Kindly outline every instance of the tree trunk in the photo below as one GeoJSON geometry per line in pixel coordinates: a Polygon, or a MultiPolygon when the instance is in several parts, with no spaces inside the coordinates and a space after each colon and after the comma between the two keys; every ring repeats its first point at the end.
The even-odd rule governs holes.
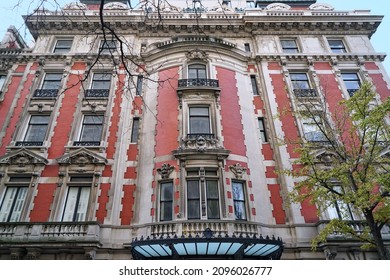
{"type": "Polygon", "coordinates": [[[374,240],[379,257],[382,260],[389,260],[390,258],[389,253],[386,248],[384,244],[380,230],[377,225],[374,219],[373,212],[369,211],[365,213],[366,220],[367,222],[374,240]]]}

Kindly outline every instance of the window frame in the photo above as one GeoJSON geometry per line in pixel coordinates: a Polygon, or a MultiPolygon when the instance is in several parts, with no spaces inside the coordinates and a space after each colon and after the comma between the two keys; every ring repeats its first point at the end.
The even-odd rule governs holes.
{"type": "Polygon", "coordinates": [[[291,72],[290,75],[290,79],[293,90],[309,90],[313,89],[312,86],[310,79],[307,73],[308,72],[291,72]],[[296,87],[296,85],[302,83],[304,81],[307,87],[305,88],[306,87],[300,88],[302,87],[296,87]],[[298,74],[299,75],[305,76],[305,79],[302,79],[298,78],[298,74]],[[295,75],[296,79],[292,79],[295,75]]]}
{"type": "Polygon", "coordinates": [[[194,62],[192,63],[187,65],[187,78],[190,79],[197,80],[208,79],[207,66],[205,63],[199,62],[194,62]],[[196,74],[194,77],[191,73],[191,70],[195,70],[196,74]],[[201,76],[203,75],[199,75],[200,71],[203,72],[204,70],[204,77],[201,76]],[[197,66],[199,67],[196,67],[197,66]]]}
{"type": "Polygon", "coordinates": [[[110,90],[112,81],[112,73],[104,72],[94,72],[92,76],[89,89],[94,90],[110,90]],[[97,83],[101,83],[103,84],[108,83],[108,86],[104,87],[99,87],[95,84],[97,83]],[[109,77],[109,80],[108,78],[104,79],[99,79],[95,78],[99,75],[102,75],[102,77],[109,77]]]}
{"type": "Polygon", "coordinates": [[[65,38],[59,38],[61,39],[56,39],[56,40],[52,53],[62,54],[69,53],[71,51],[73,44],[73,39],[65,38]],[[70,41],[70,46],[68,47],[60,47],[59,48],[58,43],[62,41],[70,41]],[[59,50],[61,51],[56,51],[59,50]],[[64,50],[66,51],[63,51],[64,50]]]}
{"type": "Polygon", "coordinates": [[[3,91],[3,87],[5,86],[7,79],[7,77],[8,75],[4,73],[0,73],[0,96],[3,91]]]}
{"type": "Polygon", "coordinates": [[[283,38],[279,40],[281,41],[280,42],[281,48],[283,53],[287,53],[291,54],[298,53],[300,52],[300,48],[298,43],[297,40],[298,39],[290,38],[283,38]],[[288,42],[292,42],[294,43],[294,47],[283,44],[288,42]]]}
{"type": "Polygon", "coordinates": [[[328,141],[324,133],[322,132],[317,123],[321,124],[324,128],[324,124],[320,116],[316,115],[314,116],[304,116],[300,118],[300,120],[302,127],[303,136],[306,141],[315,143],[318,142],[326,142],[328,141]],[[308,134],[313,135],[315,136],[312,136],[308,137],[308,134]],[[310,129],[310,128],[314,128],[315,129],[310,129]]]}
{"type": "Polygon", "coordinates": [[[51,90],[58,90],[61,86],[62,82],[63,74],[62,72],[46,72],[44,77],[42,81],[40,89],[51,90]],[[48,84],[52,84],[50,83],[56,83],[59,85],[55,88],[47,87],[48,84]],[[60,79],[52,79],[54,78],[49,79],[50,76],[54,76],[55,75],[59,75],[60,79]]]}
{"type": "Polygon", "coordinates": [[[258,127],[260,138],[262,144],[267,143],[268,143],[268,134],[266,130],[265,119],[264,117],[258,117],[258,127]]]}
{"type": "Polygon", "coordinates": [[[327,38],[327,42],[329,46],[331,52],[337,54],[343,53],[347,53],[348,51],[346,47],[346,45],[343,39],[333,38],[327,38]],[[331,42],[335,42],[337,41],[341,43],[342,44],[336,45],[331,44],[331,42]]]}
{"type": "Polygon", "coordinates": [[[83,116],[80,126],[80,130],[78,135],[77,142],[97,142],[101,143],[103,134],[105,118],[104,114],[98,114],[88,113],[84,113],[83,116]],[[99,140],[85,140],[84,137],[85,136],[84,131],[87,125],[88,126],[94,126],[95,124],[95,126],[100,125],[100,135],[99,140]],[[101,123],[85,123],[86,116],[87,117],[100,117],[101,119],[101,123]]]}
{"type": "Polygon", "coordinates": [[[99,44],[99,48],[98,52],[101,54],[113,54],[117,52],[118,42],[117,40],[106,40],[102,39],[99,44]]]}
{"type": "Polygon", "coordinates": [[[174,212],[174,188],[173,181],[171,180],[169,181],[161,181],[159,184],[159,191],[160,189],[159,198],[159,220],[162,221],[171,221],[173,220],[174,212]],[[165,195],[163,198],[163,185],[167,185],[168,183],[171,190],[171,197],[165,199],[165,195]],[[169,215],[169,210],[171,214],[169,219],[167,214],[167,218],[163,218],[165,211],[161,210],[166,209],[164,204],[170,205],[170,210],[168,205],[168,213],[169,215]]]}
{"type": "Polygon", "coordinates": [[[139,117],[135,117],[133,118],[131,134],[131,138],[130,142],[133,143],[138,143],[139,131],[140,119],[139,117]]]}
{"type": "Polygon", "coordinates": [[[355,92],[360,89],[361,85],[362,85],[362,81],[358,73],[357,72],[349,71],[343,71],[341,74],[341,78],[343,82],[347,92],[350,97],[352,97],[355,92]],[[356,77],[353,79],[346,79],[346,75],[353,75],[356,77]],[[355,83],[359,86],[357,88],[355,87],[349,87],[348,84],[353,84],[351,83],[355,83]]]}
{"type": "Polygon", "coordinates": [[[88,174],[82,176],[72,175],[69,176],[69,180],[67,184],[67,188],[63,206],[61,217],[61,222],[84,222],[88,221],[88,216],[91,211],[90,206],[92,194],[92,190],[93,176],[88,174]],[[74,203],[74,208],[66,210],[68,205],[69,201],[70,190],[77,190],[76,200],[74,203]],[[79,215],[80,211],[80,200],[82,196],[84,190],[84,196],[87,192],[87,196],[83,203],[85,204],[83,208],[84,219],[79,219],[77,215],[79,215]],[[72,215],[72,219],[65,219],[65,215],[70,215],[66,213],[68,212],[72,215]]]}
{"type": "Polygon", "coordinates": [[[253,95],[255,96],[259,96],[259,90],[257,82],[257,78],[256,75],[250,75],[251,86],[253,95]]]}
{"type": "Polygon", "coordinates": [[[188,220],[217,220],[221,219],[221,197],[220,188],[219,173],[217,168],[192,168],[186,169],[186,200],[187,204],[186,211],[188,220]],[[189,188],[191,184],[188,182],[194,182],[195,184],[191,186],[196,186],[197,190],[193,192],[194,196],[190,196],[189,188]],[[199,209],[193,208],[195,209],[191,210],[190,209],[192,203],[192,207],[197,207],[199,209]],[[214,186],[216,188],[212,193],[211,189],[214,186]],[[192,212],[193,212],[199,216],[189,214],[192,212]],[[211,212],[209,208],[213,206],[213,210],[211,212]],[[214,211],[217,215],[210,215],[214,211]],[[212,187],[210,182],[214,182],[212,187]]]}
{"type": "Polygon", "coordinates": [[[232,196],[234,212],[235,220],[239,220],[246,221],[248,220],[248,214],[246,194],[246,183],[243,181],[236,180],[232,180],[232,186],[231,184],[232,190],[232,196]],[[237,215],[237,213],[239,211],[235,210],[239,208],[237,207],[236,209],[236,202],[238,202],[242,205],[244,205],[240,207],[244,210],[244,216],[245,217],[241,218],[237,215]],[[239,184],[241,187],[242,199],[237,198],[237,194],[234,189],[234,184],[239,184]]]}
{"type": "Polygon", "coordinates": [[[19,141],[23,143],[25,142],[37,142],[36,145],[39,142],[42,142],[42,146],[48,134],[48,133],[51,117],[51,115],[47,114],[31,114],[28,116],[28,120],[25,126],[25,128],[23,132],[22,138],[23,140],[19,141]],[[44,126],[45,124],[45,133],[41,133],[38,129],[38,133],[35,133],[42,136],[37,140],[38,139],[32,139],[28,138],[29,135],[31,130],[33,130],[38,126],[44,126]],[[47,122],[37,123],[32,123],[32,121],[34,117],[47,117],[47,122]]]}
{"type": "MultiPolygon", "coordinates": [[[[188,135],[212,135],[212,128],[210,106],[193,104],[188,106],[188,135]],[[197,133],[192,121],[196,120],[200,121],[203,117],[205,126],[207,123],[207,129],[204,131],[198,131],[197,133]],[[207,110],[207,115],[193,114],[191,114],[191,109],[202,109],[204,108],[208,109],[207,110]]],[[[202,130],[200,128],[196,130],[202,130]]]]}
{"type": "Polygon", "coordinates": [[[0,220],[2,215],[4,215],[5,220],[0,221],[1,222],[19,222],[24,219],[25,214],[32,180],[32,176],[28,175],[18,176],[20,175],[10,175],[8,181],[4,185],[3,194],[0,198],[1,198],[0,203],[0,220]],[[7,194],[10,189],[16,189],[16,193],[13,198],[11,197],[12,201],[7,204],[12,203],[9,209],[3,207],[7,207],[6,203],[7,194]],[[17,205],[18,196],[21,190],[25,191],[24,192],[22,201],[18,207],[17,205]],[[12,217],[15,213],[15,206],[19,208],[18,214],[16,211],[16,217],[12,217]],[[26,180],[20,181],[20,178],[26,178],[26,180]],[[13,179],[19,179],[15,181],[13,179]]]}

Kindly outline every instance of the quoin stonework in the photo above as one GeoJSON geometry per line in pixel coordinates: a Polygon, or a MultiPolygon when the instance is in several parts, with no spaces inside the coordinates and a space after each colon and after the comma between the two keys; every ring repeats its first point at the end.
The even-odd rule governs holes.
{"type": "MultiPolygon", "coordinates": [[[[307,1],[249,1],[237,0],[143,1],[131,7],[124,1],[106,1],[101,10],[100,1],[83,0],[67,4],[57,11],[39,10],[24,19],[36,42],[31,49],[11,26],[1,43],[0,56],[0,259],[191,259],[195,258],[238,259],[378,259],[374,250],[361,250],[360,244],[335,232],[313,252],[310,242],[325,224],[338,215],[336,206],[318,215],[316,205],[291,203],[287,195],[296,182],[277,170],[292,168],[297,157],[294,140],[321,141],[321,136],[310,121],[296,117],[297,101],[315,100],[330,111],[335,110],[339,101],[350,97],[364,81],[372,82],[380,100],[390,97],[389,79],[382,65],[385,55],[374,50],[369,41],[384,17],[365,11],[337,11],[331,5],[307,1]],[[101,30],[102,19],[110,29],[101,30]]],[[[385,226],[382,231],[385,244],[390,245],[390,228],[385,226]]],[[[359,231],[359,216],[351,216],[359,231]]]]}

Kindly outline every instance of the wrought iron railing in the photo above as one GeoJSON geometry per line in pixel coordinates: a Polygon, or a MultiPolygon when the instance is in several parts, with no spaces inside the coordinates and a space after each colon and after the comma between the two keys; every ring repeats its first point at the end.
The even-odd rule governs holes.
{"type": "Polygon", "coordinates": [[[85,98],[97,98],[104,99],[109,97],[109,89],[87,89],[84,94],[85,98]]]}
{"type": "Polygon", "coordinates": [[[49,99],[53,99],[57,97],[59,89],[36,89],[33,95],[34,98],[49,99]]]}
{"type": "Polygon", "coordinates": [[[17,146],[29,147],[34,146],[43,146],[43,141],[18,141],[14,144],[17,146]]]}
{"type": "Polygon", "coordinates": [[[214,79],[180,79],[178,82],[178,86],[181,87],[219,87],[219,83],[218,80],[214,79]]]}
{"type": "Polygon", "coordinates": [[[73,144],[73,146],[100,146],[100,141],[74,141],[73,144]]]}
{"type": "Polygon", "coordinates": [[[300,97],[316,97],[318,96],[317,91],[316,89],[294,89],[293,91],[295,96],[299,98],[300,97]]]}
{"type": "Polygon", "coordinates": [[[189,133],[191,134],[187,134],[187,138],[190,139],[196,139],[200,137],[202,137],[206,139],[213,139],[215,138],[214,134],[204,133],[189,133]]]}

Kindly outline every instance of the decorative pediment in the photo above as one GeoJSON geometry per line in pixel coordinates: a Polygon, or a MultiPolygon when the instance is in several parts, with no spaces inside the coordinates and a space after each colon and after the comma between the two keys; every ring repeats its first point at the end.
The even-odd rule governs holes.
{"type": "Polygon", "coordinates": [[[48,163],[47,159],[31,151],[24,148],[22,148],[14,151],[4,156],[0,157],[0,164],[17,165],[15,166],[23,167],[29,165],[43,164],[44,165],[48,163]]]}
{"type": "Polygon", "coordinates": [[[334,10],[334,7],[328,4],[316,3],[314,4],[313,4],[309,6],[309,10],[326,10],[331,11],[329,10],[334,10]]]}
{"type": "Polygon", "coordinates": [[[243,167],[240,163],[236,163],[236,164],[229,166],[229,168],[233,173],[235,175],[236,179],[242,179],[243,176],[246,172],[247,168],[243,167]]]}
{"type": "Polygon", "coordinates": [[[321,164],[327,166],[331,166],[332,164],[339,163],[339,156],[335,153],[331,151],[324,149],[320,149],[322,150],[316,150],[312,152],[312,156],[315,158],[316,158],[318,164],[321,164]]]}
{"type": "Polygon", "coordinates": [[[292,7],[286,4],[280,3],[273,3],[269,5],[264,9],[267,10],[290,10],[291,8],[292,7]]]}
{"type": "Polygon", "coordinates": [[[158,168],[157,170],[160,175],[162,179],[168,179],[171,173],[173,172],[174,168],[174,167],[167,163],[164,163],[161,168],[158,168]]]}
{"type": "Polygon", "coordinates": [[[85,10],[87,9],[87,5],[82,3],[76,2],[72,2],[63,6],[63,10],[85,10]]]}
{"type": "Polygon", "coordinates": [[[69,165],[71,164],[81,166],[89,165],[91,164],[95,165],[100,164],[107,164],[107,160],[103,157],[91,151],[84,148],[81,148],[70,152],[59,158],[57,158],[57,162],[60,164],[69,165]]]}
{"type": "Polygon", "coordinates": [[[108,3],[103,6],[103,9],[108,10],[123,10],[128,9],[128,6],[126,4],[119,2],[110,2],[112,3],[108,3]]]}

